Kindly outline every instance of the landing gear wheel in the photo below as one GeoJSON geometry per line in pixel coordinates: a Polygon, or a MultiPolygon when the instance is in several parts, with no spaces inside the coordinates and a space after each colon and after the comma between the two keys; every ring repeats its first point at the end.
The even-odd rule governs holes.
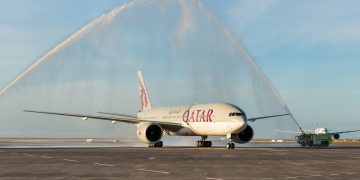
{"type": "Polygon", "coordinates": [[[156,148],[157,147],[163,147],[163,143],[164,142],[160,141],[154,144],[156,148]]]}
{"type": "Polygon", "coordinates": [[[212,147],[212,142],[210,141],[197,141],[197,147],[212,147]]]}
{"type": "Polygon", "coordinates": [[[231,149],[235,149],[235,144],[233,143],[231,143],[231,149]]]}
{"type": "Polygon", "coordinates": [[[233,143],[228,143],[226,147],[228,149],[235,149],[235,144],[233,143]]]}
{"type": "Polygon", "coordinates": [[[155,144],[149,144],[149,147],[163,147],[163,142],[162,141],[158,141],[160,142],[156,142],[155,144]]]}
{"type": "Polygon", "coordinates": [[[212,142],[210,141],[206,141],[207,137],[208,136],[202,136],[202,139],[199,141],[197,141],[197,147],[212,147],[212,142]]]}
{"type": "Polygon", "coordinates": [[[212,142],[210,141],[206,141],[206,147],[212,147],[212,142]]]}

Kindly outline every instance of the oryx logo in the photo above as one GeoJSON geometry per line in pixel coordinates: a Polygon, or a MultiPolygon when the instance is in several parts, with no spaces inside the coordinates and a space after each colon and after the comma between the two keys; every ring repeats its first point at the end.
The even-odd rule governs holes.
{"type": "Polygon", "coordinates": [[[138,78],[139,87],[140,93],[141,107],[142,111],[145,107],[149,106],[147,105],[149,104],[147,95],[144,85],[140,79],[138,78]]]}

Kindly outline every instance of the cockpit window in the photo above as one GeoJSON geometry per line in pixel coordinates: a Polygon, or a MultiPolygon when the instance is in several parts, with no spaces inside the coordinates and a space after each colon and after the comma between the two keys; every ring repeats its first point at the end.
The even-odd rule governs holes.
{"type": "Polygon", "coordinates": [[[242,114],[238,112],[232,112],[234,113],[230,113],[229,116],[242,116],[242,114]]]}

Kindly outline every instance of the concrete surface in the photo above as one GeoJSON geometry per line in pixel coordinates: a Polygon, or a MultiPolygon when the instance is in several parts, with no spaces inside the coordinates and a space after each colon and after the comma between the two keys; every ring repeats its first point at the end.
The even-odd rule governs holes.
{"type": "Polygon", "coordinates": [[[199,148],[186,147],[178,148],[174,147],[162,148],[127,148],[123,147],[79,148],[0,148],[0,179],[209,179],[314,179],[360,179],[360,146],[333,146],[327,149],[319,149],[287,147],[245,147],[229,150],[222,148],[199,148]]]}

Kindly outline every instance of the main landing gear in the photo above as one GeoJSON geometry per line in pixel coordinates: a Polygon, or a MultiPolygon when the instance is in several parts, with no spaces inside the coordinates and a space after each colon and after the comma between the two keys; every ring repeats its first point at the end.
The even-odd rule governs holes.
{"type": "Polygon", "coordinates": [[[163,142],[161,141],[159,141],[154,144],[149,144],[149,147],[163,147],[163,142]]]}
{"type": "Polygon", "coordinates": [[[227,144],[226,148],[229,149],[235,149],[235,144],[231,142],[227,144]]]}
{"type": "Polygon", "coordinates": [[[207,137],[208,136],[202,136],[202,137],[201,141],[197,141],[197,147],[212,147],[212,142],[210,141],[206,141],[207,137]]]}

